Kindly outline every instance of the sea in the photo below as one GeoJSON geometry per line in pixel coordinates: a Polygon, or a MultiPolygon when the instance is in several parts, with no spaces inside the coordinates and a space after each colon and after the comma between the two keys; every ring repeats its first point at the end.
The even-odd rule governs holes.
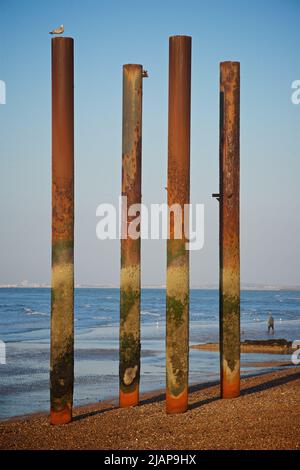
{"type": "MultiPolygon", "coordinates": [[[[50,288],[0,288],[0,295],[0,392],[0,419],[7,419],[14,416],[49,410],[49,349],[50,327],[50,288]]],[[[118,398],[118,345],[119,323],[119,289],[107,288],[77,288],[75,292],[75,365],[74,405],[83,405],[118,398]]],[[[241,295],[241,340],[282,338],[293,341],[300,340],[300,292],[284,290],[242,290],[241,295]],[[267,333],[267,320],[271,311],[275,321],[275,330],[274,335],[267,333]]],[[[141,335],[142,341],[141,364],[141,392],[163,389],[165,384],[165,289],[142,289],[141,314],[141,335]]],[[[207,289],[192,289],[190,293],[190,345],[218,341],[219,327],[218,313],[219,297],[219,290],[207,289]]],[[[202,383],[219,380],[219,353],[190,349],[190,384],[202,383]]],[[[241,354],[241,371],[243,376],[264,372],[271,369],[256,365],[259,361],[287,360],[286,356],[267,354],[241,354]]]]}

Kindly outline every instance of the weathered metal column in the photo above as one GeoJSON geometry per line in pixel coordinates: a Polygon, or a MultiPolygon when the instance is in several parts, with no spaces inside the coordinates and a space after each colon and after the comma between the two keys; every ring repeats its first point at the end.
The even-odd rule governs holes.
{"type": "Polygon", "coordinates": [[[73,91],[73,38],[57,37],[52,39],[52,199],[52,270],[51,293],[51,353],[50,376],[50,395],[51,407],[50,420],[52,424],[62,424],[70,422],[72,418],[73,387],[74,375],[74,356],[73,352],[74,334],[73,321],[74,299],[74,268],[73,257],[74,235],[74,114],[73,91]]]}
{"type": "Polygon", "coordinates": [[[240,64],[236,62],[221,62],[220,67],[220,358],[221,380],[221,397],[226,398],[237,397],[240,393],[240,260],[239,237],[239,131],[240,109],[240,64]]]}
{"type": "Polygon", "coordinates": [[[123,118],[122,141],[122,198],[127,197],[127,207],[123,200],[122,209],[121,267],[120,292],[120,335],[119,390],[119,403],[121,407],[137,405],[139,401],[140,357],[140,297],[141,279],[140,262],[141,244],[140,237],[133,239],[128,232],[129,223],[136,217],[129,217],[127,209],[133,204],[141,204],[141,175],[142,131],[142,92],[143,70],[142,65],[132,64],[123,65],[123,118]]]}
{"type": "Polygon", "coordinates": [[[190,190],[190,112],[191,90],[191,36],[174,36],[169,38],[169,101],[168,144],[168,178],[169,236],[167,243],[166,321],[166,371],[167,375],[166,392],[166,413],[178,413],[186,411],[188,406],[189,328],[189,251],[185,249],[187,241],[184,229],[184,205],[189,204],[190,190]],[[181,205],[182,223],[182,235],[181,239],[176,238],[175,220],[179,213],[171,210],[174,204],[181,205]]]}

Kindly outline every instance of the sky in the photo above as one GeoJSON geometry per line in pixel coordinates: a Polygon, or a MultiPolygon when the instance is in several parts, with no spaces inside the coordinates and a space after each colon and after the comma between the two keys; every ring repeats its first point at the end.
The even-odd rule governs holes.
{"type": "MultiPolygon", "coordinates": [[[[51,72],[49,31],[63,22],[66,36],[75,38],[75,277],[77,284],[97,284],[118,286],[120,261],[119,241],[99,241],[96,236],[96,208],[101,203],[118,203],[121,182],[122,64],[139,62],[149,73],[149,78],[143,82],[143,167],[142,183],[143,203],[166,203],[167,158],[168,36],[183,34],[192,37],[191,202],[205,204],[205,242],[202,250],[191,253],[191,286],[218,284],[218,204],[210,195],[218,190],[219,106],[219,62],[226,60],[241,61],[241,279],[243,284],[300,285],[299,212],[300,147],[299,142],[300,106],[291,102],[291,83],[300,78],[299,55],[299,40],[300,0],[192,0],[138,1],[74,0],[28,1],[0,0],[0,79],[6,82],[6,105],[0,105],[0,284],[17,283],[25,279],[31,282],[50,283],[51,250],[51,72]]],[[[165,284],[166,267],[166,241],[147,240],[142,242],[142,282],[143,286],[165,284]]]]}

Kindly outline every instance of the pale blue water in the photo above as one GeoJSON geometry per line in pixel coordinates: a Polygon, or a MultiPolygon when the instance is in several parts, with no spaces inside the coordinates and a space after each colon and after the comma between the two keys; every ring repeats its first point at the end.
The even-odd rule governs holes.
{"type": "MultiPolygon", "coordinates": [[[[0,364],[0,419],[41,410],[49,410],[49,384],[48,379],[49,359],[50,289],[15,289],[0,289],[0,339],[6,343],[6,365],[0,364]]],[[[75,405],[98,401],[118,396],[118,337],[119,289],[76,289],[75,298],[75,390],[74,399],[75,405]]],[[[291,340],[300,339],[300,291],[243,291],[241,295],[241,321],[242,339],[269,339],[266,327],[268,312],[272,311],[275,321],[275,333],[273,337],[291,340]]],[[[165,291],[160,289],[144,289],[142,293],[142,349],[141,392],[163,388],[165,384],[165,356],[164,345],[165,323],[165,291]]],[[[218,340],[218,290],[191,290],[190,305],[190,340],[191,344],[218,340]]],[[[219,354],[214,352],[191,350],[190,357],[190,383],[199,383],[219,378],[219,354]]],[[[260,368],[247,367],[247,363],[262,360],[286,359],[286,357],[270,355],[249,354],[242,356],[242,373],[246,374],[265,370],[260,368]]]]}

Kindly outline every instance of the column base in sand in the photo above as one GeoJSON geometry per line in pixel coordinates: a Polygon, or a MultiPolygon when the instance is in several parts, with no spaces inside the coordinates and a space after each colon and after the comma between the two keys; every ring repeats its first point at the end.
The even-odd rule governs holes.
{"type": "Polygon", "coordinates": [[[166,410],[167,414],[172,414],[183,413],[187,411],[188,409],[188,389],[186,389],[177,397],[171,396],[167,390],[166,395],[166,410]]]}
{"type": "Polygon", "coordinates": [[[139,404],[139,388],[138,388],[134,390],[135,391],[125,393],[121,390],[120,389],[119,398],[119,406],[122,407],[128,407],[135,406],[139,404]]]}
{"type": "Polygon", "coordinates": [[[65,408],[59,411],[51,410],[50,413],[50,424],[55,425],[63,424],[67,424],[72,421],[72,407],[68,406],[65,407],[65,408]]]}

